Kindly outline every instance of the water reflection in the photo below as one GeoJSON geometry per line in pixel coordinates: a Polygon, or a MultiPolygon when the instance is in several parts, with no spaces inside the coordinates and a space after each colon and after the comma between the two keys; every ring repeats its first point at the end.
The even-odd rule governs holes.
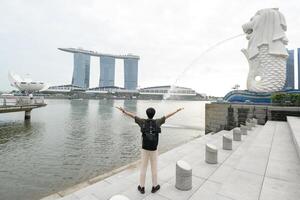
{"type": "MultiPolygon", "coordinates": [[[[5,123],[0,123],[0,144],[4,144],[10,141],[15,141],[19,139],[21,139],[25,137],[28,137],[34,133],[31,122],[28,120],[24,120],[26,121],[13,121],[5,123]]],[[[34,129],[36,129],[41,130],[42,126],[42,124],[34,123],[34,129]]]]}
{"type": "Polygon", "coordinates": [[[70,100],[70,106],[69,119],[67,122],[65,127],[66,131],[66,136],[64,142],[63,158],[62,167],[64,171],[63,176],[63,181],[67,184],[70,179],[77,179],[78,181],[83,180],[84,176],[82,170],[89,170],[88,165],[86,168],[86,162],[88,158],[89,154],[88,149],[88,135],[89,121],[87,120],[88,116],[89,102],[88,100],[70,100]]]}
{"type": "Polygon", "coordinates": [[[124,106],[125,110],[129,110],[131,112],[136,113],[137,111],[137,101],[135,100],[124,100],[123,108],[124,106]]]}

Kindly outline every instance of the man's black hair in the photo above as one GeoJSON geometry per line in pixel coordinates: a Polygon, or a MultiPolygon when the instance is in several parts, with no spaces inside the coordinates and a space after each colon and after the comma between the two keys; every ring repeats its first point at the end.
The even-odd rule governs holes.
{"type": "Polygon", "coordinates": [[[155,110],[155,109],[151,107],[147,109],[146,112],[147,115],[149,119],[153,119],[154,116],[156,111],[155,110]]]}

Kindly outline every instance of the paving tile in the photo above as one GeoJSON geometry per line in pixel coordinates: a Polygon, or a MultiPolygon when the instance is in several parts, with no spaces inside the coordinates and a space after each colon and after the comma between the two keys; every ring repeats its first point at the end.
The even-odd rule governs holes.
{"type": "Polygon", "coordinates": [[[172,200],[170,199],[169,199],[158,194],[151,194],[149,195],[142,200],[172,200]]]}
{"type": "Polygon", "coordinates": [[[292,144],[292,139],[290,133],[289,127],[288,127],[287,123],[278,123],[276,129],[269,161],[268,166],[266,173],[266,176],[269,177],[296,183],[300,184],[300,161],[297,157],[296,150],[292,144]]]}
{"type": "Polygon", "coordinates": [[[217,193],[219,190],[222,184],[214,182],[208,180],[193,194],[189,200],[201,200],[199,199],[208,200],[212,200],[217,199],[217,193]]]}
{"type": "Polygon", "coordinates": [[[198,149],[192,153],[189,154],[181,158],[183,159],[180,160],[183,160],[190,164],[191,165],[193,165],[197,163],[201,160],[205,159],[205,152],[204,148],[200,147],[202,148],[198,149]]]}
{"type": "Polygon", "coordinates": [[[100,200],[93,195],[87,195],[79,199],[82,200],[100,200]]]}
{"type": "Polygon", "coordinates": [[[226,181],[229,176],[230,178],[231,173],[235,170],[234,167],[226,165],[223,165],[219,167],[209,178],[209,180],[219,183],[222,183],[226,181]]]}
{"type": "Polygon", "coordinates": [[[176,162],[172,163],[174,164],[169,165],[165,168],[161,170],[158,171],[158,176],[162,181],[166,182],[175,177],[176,167],[176,162]]]}
{"type": "Polygon", "coordinates": [[[284,180],[291,182],[295,182],[300,184],[300,165],[293,162],[284,162],[277,160],[269,160],[268,168],[266,174],[267,177],[269,177],[284,180]]]}
{"type": "Polygon", "coordinates": [[[276,147],[276,145],[272,145],[274,146],[272,149],[270,156],[270,160],[276,160],[284,162],[292,162],[296,164],[300,165],[300,161],[297,154],[296,153],[295,148],[291,145],[291,141],[290,143],[289,141],[288,146],[283,146],[281,145],[276,147]]]}
{"type": "Polygon", "coordinates": [[[137,189],[137,184],[136,187],[133,187],[123,192],[122,191],[122,195],[124,195],[130,199],[133,200],[141,200],[145,198],[145,196],[149,195],[151,192],[151,191],[150,187],[145,187],[145,194],[141,194],[137,189]]]}
{"type": "Polygon", "coordinates": [[[219,200],[231,200],[233,199],[220,195],[216,195],[216,198],[214,199],[219,200]]]}
{"type": "Polygon", "coordinates": [[[210,175],[216,171],[220,164],[209,164],[207,163],[203,160],[201,161],[195,165],[193,166],[192,171],[193,175],[198,177],[201,178],[207,179],[210,175]]]}
{"type": "Polygon", "coordinates": [[[263,176],[261,176],[254,174],[238,170],[234,170],[236,171],[232,172],[230,177],[225,181],[221,187],[220,191],[217,193],[219,194],[226,197],[237,200],[257,200],[259,196],[260,190],[263,180],[263,176]]]}
{"type": "Polygon", "coordinates": [[[113,183],[121,179],[124,179],[131,175],[133,173],[137,172],[139,170],[138,167],[133,167],[128,169],[127,169],[115,174],[111,176],[106,178],[105,181],[111,183],[113,183]]]}
{"type": "Polygon", "coordinates": [[[295,200],[300,199],[300,184],[297,184],[284,181],[276,179],[274,179],[266,177],[264,181],[260,198],[260,200],[295,200]]]}
{"type": "Polygon", "coordinates": [[[162,185],[161,189],[157,193],[160,195],[169,199],[176,200],[185,200],[189,199],[194,192],[198,189],[205,180],[200,178],[194,177],[193,175],[193,186],[191,190],[187,191],[181,191],[176,188],[175,187],[175,179],[173,179],[170,181],[162,185]]]}
{"type": "Polygon", "coordinates": [[[137,185],[133,183],[127,181],[121,180],[117,183],[116,183],[109,185],[109,186],[102,189],[96,190],[98,191],[93,191],[92,194],[98,198],[100,200],[106,200],[113,196],[114,195],[119,194],[125,191],[130,189],[131,188],[136,188],[137,185]]]}
{"type": "Polygon", "coordinates": [[[239,163],[236,167],[236,168],[241,170],[246,171],[260,175],[264,175],[264,174],[266,170],[269,154],[270,149],[267,147],[263,147],[254,145],[245,153],[239,162],[239,163]]]}
{"type": "Polygon", "coordinates": [[[77,191],[74,193],[73,193],[76,197],[81,198],[85,196],[90,195],[97,192],[101,191],[110,186],[111,184],[105,181],[101,181],[99,182],[98,182],[82,189],[77,191]]]}

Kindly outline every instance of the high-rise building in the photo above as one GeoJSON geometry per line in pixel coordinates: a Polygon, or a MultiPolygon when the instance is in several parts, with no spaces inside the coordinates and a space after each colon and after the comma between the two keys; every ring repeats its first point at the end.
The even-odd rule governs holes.
{"type": "Polygon", "coordinates": [[[104,56],[100,56],[100,76],[99,87],[115,86],[115,59],[114,57],[104,56]]]}
{"type": "Polygon", "coordinates": [[[129,90],[133,90],[137,89],[138,81],[138,61],[140,58],[139,56],[130,54],[126,55],[121,55],[105,54],[93,51],[86,50],[73,48],[58,48],[59,50],[75,54],[74,55],[74,68],[72,82],[73,85],[85,88],[89,88],[90,72],[90,56],[100,57],[100,74],[99,87],[106,87],[115,86],[115,59],[124,59],[124,88],[129,90]]]}
{"type": "Polygon", "coordinates": [[[295,85],[294,70],[294,50],[288,50],[289,57],[288,58],[286,68],[286,82],[284,88],[285,89],[293,89],[295,88],[294,83],[295,85]]]}
{"type": "Polygon", "coordinates": [[[84,88],[89,88],[89,83],[90,79],[89,74],[90,76],[90,55],[85,54],[81,53],[74,53],[74,65],[72,81],[72,85],[78,86],[84,88]]]}
{"type": "Polygon", "coordinates": [[[137,89],[138,77],[138,59],[134,58],[124,58],[124,88],[126,89],[133,90],[137,89]]]}

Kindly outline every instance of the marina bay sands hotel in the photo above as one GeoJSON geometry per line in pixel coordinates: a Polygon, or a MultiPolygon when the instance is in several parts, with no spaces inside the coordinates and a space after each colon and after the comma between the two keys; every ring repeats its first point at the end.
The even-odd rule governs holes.
{"type": "Polygon", "coordinates": [[[100,74],[99,87],[106,87],[115,86],[115,59],[124,59],[124,88],[130,90],[136,90],[138,83],[138,62],[141,57],[134,55],[130,54],[126,55],[119,55],[105,54],[81,49],[69,48],[58,48],[59,50],[75,54],[74,55],[74,65],[72,81],[72,85],[78,86],[84,88],[89,88],[90,76],[90,57],[95,56],[100,58],[100,74]]]}

